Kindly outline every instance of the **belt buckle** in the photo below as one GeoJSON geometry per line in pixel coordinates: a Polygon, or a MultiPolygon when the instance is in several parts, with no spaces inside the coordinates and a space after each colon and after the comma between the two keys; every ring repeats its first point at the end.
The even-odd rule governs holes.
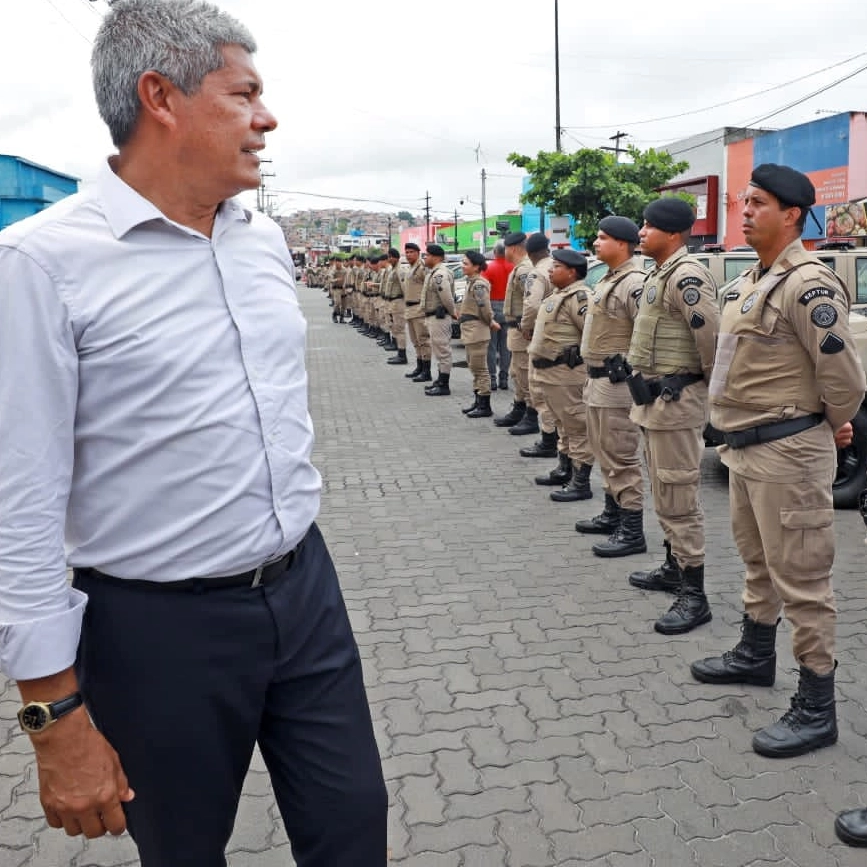
{"type": "Polygon", "coordinates": [[[666,402],[670,402],[677,399],[673,390],[669,386],[665,386],[661,388],[659,396],[662,401],[666,402]]]}
{"type": "Polygon", "coordinates": [[[265,564],[262,564],[255,569],[253,578],[251,584],[249,585],[251,588],[255,588],[261,584],[262,575],[265,568],[265,564]]]}

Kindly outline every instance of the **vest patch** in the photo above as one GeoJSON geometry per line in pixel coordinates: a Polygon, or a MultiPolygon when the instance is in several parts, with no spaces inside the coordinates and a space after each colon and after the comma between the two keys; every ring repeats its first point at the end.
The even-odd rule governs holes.
{"type": "Polygon", "coordinates": [[[735,291],[730,291],[725,294],[724,298],[724,302],[727,303],[731,301],[737,300],[739,297],[739,292],[735,291]]]}
{"type": "Polygon", "coordinates": [[[741,308],[741,313],[746,313],[750,311],[756,302],[759,296],[759,292],[755,291],[748,296],[744,302],[741,308]]]}
{"type": "Polygon", "coordinates": [[[825,303],[820,303],[811,311],[811,320],[815,326],[822,328],[829,328],[835,324],[838,318],[836,309],[831,304],[825,303]]]}
{"type": "Polygon", "coordinates": [[[647,302],[652,304],[655,299],[657,294],[657,290],[655,286],[651,286],[647,292],[647,302]]]}
{"type": "Polygon", "coordinates": [[[829,332],[823,339],[820,344],[820,351],[824,354],[835,354],[841,352],[845,346],[844,341],[832,332],[829,332]]]}
{"type": "Polygon", "coordinates": [[[437,275],[434,277],[434,281],[437,286],[441,286],[443,281],[443,276],[441,275],[437,275]]]}
{"type": "Polygon", "coordinates": [[[631,296],[632,298],[637,299],[641,296],[643,291],[643,287],[642,287],[632,291],[631,296]]]}
{"type": "Polygon", "coordinates": [[[824,287],[815,287],[804,292],[798,299],[802,305],[806,305],[817,298],[825,297],[826,298],[834,298],[836,294],[835,290],[824,287]]]}
{"type": "Polygon", "coordinates": [[[546,310],[548,313],[552,312],[554,308],[554,304],[553,302],[549,302],[546,306],[546,310]]]}
{"type": "MultiPolygon", "coordinates": [[[[699,290],[692,286],[685,289],[682,296],[685,303],[690,306],[693,306],[699,302],[701,296],[699,290]]],[[[685,279],[691,279],[690,277],[685,279]]]]}
{"type": "Polygon", "coordinates": [[[694,312],[690,319],[690,324],[691,328],[695,329],[699,329],[704,325],[706,321],[704,317],[700,314],[698,312],[694,312]]]}
{"type": "Polygon", "coordinates": [[[703,280],[696,276],[691,276],[681,279],[677,284],[678,289],[684,289],[691,286],[694,287],[699,287],[703,284],[703,280]]]}

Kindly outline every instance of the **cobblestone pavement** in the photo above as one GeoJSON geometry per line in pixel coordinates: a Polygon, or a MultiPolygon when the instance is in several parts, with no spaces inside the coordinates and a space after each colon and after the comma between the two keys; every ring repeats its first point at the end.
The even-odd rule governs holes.
{"type": "MultiPolygon", "coordinates": [[[[802,758],[772,761],[751,753],[750,735],[785,710],[796,683],[788,626],[780,625],[778,683],[771,689],[693,683],[687,668],[691,659],[731,647],[739,634],[741,567],[730,535],[726,485],[711,450],[704,455],[703,500],[707,516],[708,586],[715,620],[691,635],[669,638],[654,633],[652,623],[672,597],[632,589],[625,572],[661,561],[663,550],[658,523],[648,514],[649,554],[611,561],[594,558],[573,521],[599,512],[602,489],[594,472],[595,499],[579,504],[554,504],[531,477],[555,462],[521,459],[516,450],[534,438],[514,438],[485,420],[466,420],[458,410],[472,397],[468,370],[454,371],[452,397],[429,399],[402,375],[408,368],[385,365],[386,353],[348,327],[333,325],[321,290],[299,288],[310,325],[311,406],[318,437],[315,457],[326,484],[320,525],[332,548],[360,646],[391,801],[389,840],[393,862],[418,867],[574,867],[823,867],[864,865],[864,852],[837,843],[831,823],[838,809],[867,804],[867,656],[864,528],[856,512],[837,513],[839,636],[838,703],[840,743],[802,758]]],[[[82,841],[47,828],[41,814],[30,746],[13,721],[18,699],[14,686],[0,681],[0,867],[116,866],[138,863],[129,838],[82,841]]],[[[229,857],[230,867],[274,867],[291,864],[290,850],[258,756],[247,781],[229,857]]],[[[496,392],[493,405],[504,412],[511,395],[496,392]]]]}

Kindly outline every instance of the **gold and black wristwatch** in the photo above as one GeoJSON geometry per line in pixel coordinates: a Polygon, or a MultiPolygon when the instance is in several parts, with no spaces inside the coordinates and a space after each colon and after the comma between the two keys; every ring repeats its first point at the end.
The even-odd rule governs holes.
{"type": "Polygon", "coordinates": [[[23,730],[29,734],[37,734],[45,731],[63,716],[80,707],[83,703],[81,692],[76,692],[70,696],[48,703],[36,701],[27,702],[17,713],[19,722],[23,730]]]}

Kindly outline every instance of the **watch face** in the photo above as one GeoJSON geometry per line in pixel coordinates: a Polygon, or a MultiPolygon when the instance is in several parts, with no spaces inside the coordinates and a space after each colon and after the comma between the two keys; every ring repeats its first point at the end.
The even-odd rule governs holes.
{"type": "Polygon", "coordinates": [[[39,731],[44,728],[49,721],[49,715],[43,707],[36,705],[28,705],[23,708],[21,712],[21,718],[20,720],[22,727],[30,731],[39,731]]]}

